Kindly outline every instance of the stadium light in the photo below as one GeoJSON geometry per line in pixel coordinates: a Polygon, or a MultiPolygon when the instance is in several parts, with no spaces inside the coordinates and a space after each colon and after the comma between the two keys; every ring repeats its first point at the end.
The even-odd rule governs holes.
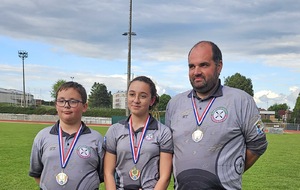
{"type": "MultiPolygon", "coordinates": [[[[26,103],[25,88],[25,76],[24,63],[24,59],[28,57],[28,52],[27,52],[23,50],[19,50],[18,52],[18,56],[22,59],[23,75],[23,97],[24,107],[26,107],[26,103]]],[[[22,102],[21,100],[21,104],[22,106],[22,102]]]]}
{"type": "MultiPolygon", "coordinates": [[[[132,32],[132,0],[130,0],[129,17],[129,31],[122,34],[122,35],[127,36],[128,36],[128,54],[127,71],[127,86],[126,93],[131,79],[131,37],[136,35],[136,33],[132,32]]],[[[127,102],[125,103],[126,111],[126,116],[129,116],[129,110],[127,102]]]]}

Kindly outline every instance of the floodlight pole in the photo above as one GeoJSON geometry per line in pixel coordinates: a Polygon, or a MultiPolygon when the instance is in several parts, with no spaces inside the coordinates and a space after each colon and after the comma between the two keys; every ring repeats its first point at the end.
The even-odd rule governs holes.
{"type": "MultiPolygon", "coordinates": [[[[26,107],[26,103],[25,88],[25,76],[24,63],[24,59],[28,57],[28,52],[27,52],[23,50],[19,50],[18,53],[18,55],[22,60],[23,76],[23,97],[24,107],[26,107]]],[[[22,105],[22,100],[21,103],[22,105]]]]}
{"type": "MultiPolygon", "coordinates": [[[[128,90],[131,79],[131,39],[132,35],[136,35],[136,33],[132,32],[132,0],[130,0],[129,18],[129,32],[126,32],[121,35],[128,36],[128,53],[127,70],[127,86],[126,93],[127,91],[128,90]]],[[[130,113],[127,102],[125,103],[126,111],[126,116],[129,116],[130,113]]]]}

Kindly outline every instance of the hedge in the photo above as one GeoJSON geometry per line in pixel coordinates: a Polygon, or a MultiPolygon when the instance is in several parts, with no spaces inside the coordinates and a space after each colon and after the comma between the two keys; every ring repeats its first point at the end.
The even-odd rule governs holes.
{"type": "MultiPolygon", "coordinates": [[[[55,107],[53,106],[26,107],[22,107],[13,105],[5,104],[0,104],[0,113],[6,113],[21,114],[25,114],[44,115],[56,115],[57,113],[55,107]]],[[[98,117],[104,117],[121,116],[126,116],[125,109],[120,109],[100,108],[90,108],[83,114],[83,116],[98,117]]]]}

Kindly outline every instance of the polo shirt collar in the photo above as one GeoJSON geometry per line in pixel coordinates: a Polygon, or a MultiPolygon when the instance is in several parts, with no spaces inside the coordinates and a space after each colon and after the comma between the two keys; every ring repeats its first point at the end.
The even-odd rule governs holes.
{"type": "MultiPolygon", "coordinates": [[[[59,119],[53,126],[50,131],[50,134],[54,135],[58,135],[59,125],[59,119]]],[[[81,121],[82,127],[81,132],[82,130],[81,134],[87,134],[91,133],[91,130],[86,126],[84,122],[81,121]]],[[[68,136],[69,134],[68,134],[64,132],[63,131],[63,136],[68,136]]],[[[73,135],[75,134],[70,134],[72,135],[73,135]]]]}
{"type": "MultiPolygon", "coordinates": [[[[156,119],[150,114],[149,113],[150,117],[149,122],[147,130],[157,130],[158,128],[158,124],[156,119]]],[[[122,120],[125,121],[121,124],[124,124],[127,129],[129,128],[129,123],[130,115],[126,120],[122,120]]],[[[140,130],[141,129],[143,128],[141,128],[136,131],[136,132],[140,130]]]]}

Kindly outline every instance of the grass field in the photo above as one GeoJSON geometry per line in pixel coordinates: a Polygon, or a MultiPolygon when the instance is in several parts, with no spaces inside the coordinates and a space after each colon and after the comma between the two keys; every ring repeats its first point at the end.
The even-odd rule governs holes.
{"type": "MultiPolygon", "coordinates": [[[[261,157],[253,167],[243,175],[243,190],[285,190],[289,189],[293,190],[300,189],[300,151],[299,147],[300,141],[300,134],[284,134],[280,135],[272,134],[267,134],[269,145],[268,149],[265,154],[261,157]]],[[[0,122],[0,153],[0,190],[37,190],[39,189],[32,178],[28,176],[29,162],[31,147],[34,138],[38,131],[49,125],[47,124],[12,123],[0,122]]],[[[106,127],[91,127],[104,135],[107,129],[106,127]]],[[[173,189],[172,181],[168,189],[173,189]]],[[[104,189],[102,184],[100,189],[104,189]]]]}

